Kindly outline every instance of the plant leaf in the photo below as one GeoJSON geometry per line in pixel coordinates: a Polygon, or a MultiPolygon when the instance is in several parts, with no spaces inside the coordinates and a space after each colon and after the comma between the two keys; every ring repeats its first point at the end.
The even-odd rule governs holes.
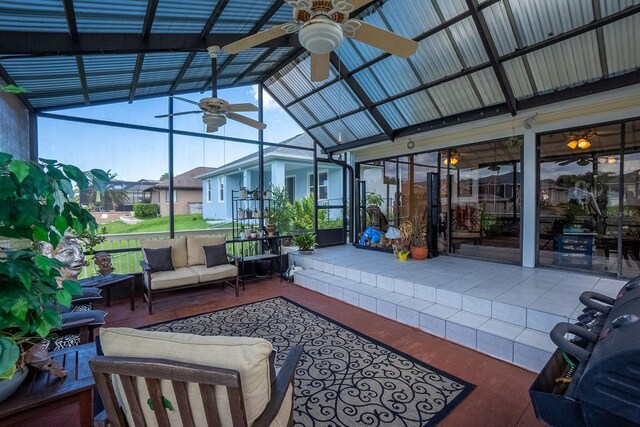
{"type": "Polygon", "coordinates": [[[18,360],[19,356],[19,349],[15,342],[11,339],[6,337],[0,337],[0,372],[3,374],[0,374],[0,378],[10,378],[13,374],[15,370],[15,366],[18,360]]]}
{"type": "Polygon", "coordinates": [[[64,280],[63,282],[62,280],[62,285],[63,289],[70,293],[72,295],[78,295],[82,294],[82,289],[81,285],[77,282],[73,280],[64,280]]]}
{"type": "Polygon", "coordinates": [[[13,301],[10,311],[12,315],[21,320],[25,320],[29,309],[29,305],[27,299],[23,297],[13,301]]]}
{"type": "Polygon", "coordinates": [[[29,175],[30,167],[29,163],[23,161],[17,160],[13,160],[9,166],[10,171],[15,174],[19,182],[22,182],[29,175]]]}
{"type": "Polygon", "coordinates": [[[72,297],[72,296],[67,290],[63,289],[62,289],[57,292],[56,293],[56,299],[58,303],[66,307],[69,307],[71,303],[72,297]]]}
{"type": "Polygon", "coordinates": [[[54,221],[54,225],[57,230],[63,235],[68,226],[67,220],[63,217],[63,216],[59,215],[55,217],[54,221]]]}
{"type": "Polygon", "coordinates": [[[51,259],[44,255],[37,255],[34,257],[34,261],[38,268],[44,272],[47,276],[51,271],[52,265],[51,259]]]}

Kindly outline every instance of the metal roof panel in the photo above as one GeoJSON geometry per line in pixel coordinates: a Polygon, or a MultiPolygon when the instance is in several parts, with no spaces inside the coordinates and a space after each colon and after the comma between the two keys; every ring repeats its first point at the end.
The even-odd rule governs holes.
{"type": "Polygon", "coordinates": [[[407,126],[424,122],[439,118],[440,116],[430,99],[426,91],[422,91],[396,100],[389,103],[382,104],[378,108],[385,118],[394,129],[402,128],[407,126]]]}
{"type": "Polygon", "coordinates": [[[598,52],[598,45],[595,30],[533,52],[527,55],[535,83],[539,93],[543,93],[559,89],[578,85],[590,81],[596,80],[603,77],[598,52]]]}
{"type": "Polygon", "coordinates": [[[603,33],[609,76],[616,75],[631,71],[640,68],[640,38],[638,33],[640,26],[640,15],[634,15],[606,26],[603,29],[603,33]]]}
{"type": "Polygon", "coordinates": [[[468,78],[465,76],[452,81],[441,84],[430,89],[429,90],[437,106],[444,116],[447,116],[462,112],[469,111],[480,108],[481,104],[475,95],[468,78]]]}
{"type": "Polygon", "coordinates": [[[58,0],[32,0],[28,1],[20,0],[4,0],[0,2],[0,30],[5,31],[34,31],[65,32],[69,31],[62,1],[58,0]]]}
{"type": "Polygon", "coordinates": [[[147,6],[148,0],[110,0],[106,2],[103,0],[75,0],[73,3],[79,32],[141,33],[147,6]]]}
{"type": "Polygon", "coordinates": [[[517,43],[511,27],[505,7],[503,2],[498,2],[483,10],[482,12],[499,55],[504,55],[517,49],[517,43]]]}
{"type": "Polygon", "coordinates": [[[518,57],[503,63],[506,75],[513,90],[515,98],[518,99],[528,98],[534,94],[533,88],[526,72],[524,62],[522,57],[518,57]]]}

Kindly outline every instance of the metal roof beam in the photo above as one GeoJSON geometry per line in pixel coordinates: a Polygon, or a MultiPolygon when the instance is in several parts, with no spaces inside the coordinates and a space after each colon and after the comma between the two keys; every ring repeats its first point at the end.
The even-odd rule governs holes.
{"type": "Polygon", "coordinates": [[[83,96],[83,100],[86,106],[90,104],[89,92],[85,70],[83,58],[82,56],[76,56],[76,62],[82,89],[83,96]]]}
{"type": "Polygon", "coordinates": [[[372,101],[364,90],[353,76],[348,73],[348,68],[344,65],[335,52],[330,53],[330,61],[333,66],[339,73],[343,80],[353,92],[358,99],[363,105],[365,109],[369,112],[373,119],[388,137],[392,140],[394,139],[392,128],[384,117],[374,106],[372,101]]]}
{"type": "MultiPolygon", "coordinates": [[[[202,38],[197,34],[171,33],[152,33],[146,41],[140,33],[79,33],[77,41],[71,40],[68,34],[62,33],[34,32],[0,31],[0,59],[8,59],[12,56],[16,58],[46,56],[50,55],[63,56],[98,54],[124,54],[158,52],[197,51],[206,51],[207,47],[214,45],[226,45],[244,38],[250,34],[226,33],[211,33],[202,38]]],[[[266,42],[257,47],[300,47],[297,37],[284,39],[277,39],[266,42]]]]}
{"type": "Polygon", "coordinates": [[[151,33],[151,31],[155,17],[158,5],[159,0],[149,0],[147,4],[147,9],[145,15],[142,31],[142,35],[143,39],[148,40],[151,33]]]}
{"type": "MultiPolygon", "coordinates": [[[[586,96],[640,83],[640,69],[628,73],[573,87],[542,95],[536,96],[519,101],[519,112],[529,109],[586,96]]],[[[506,103],[481,109],[466,112],[406,127],[395,131],[396,138],[405,137],[441,128],[448,127],[496,116],[506,114],[508,110],[506,103]]],[[[351,142],[327,149],[328,152],[346,151],[373,143],[386,140],[384,134],[379,136],[351,142]]]]}
{"type": "MultiPolygon", "coordinates": [[[[144,40],[148,40],[150,36],[157,9],[158,3],[159,0],[149,0],[147,4],[147,9],[146,11],[141,34],[144,40]]],[[[129,103],[133,102],[144,60],[144,53],[138,53],[135,66],[129,93],[129,103]]]]}
{"type": "Polygon", "coordinates": [[[497,79],[499,85],[510,112],[514,117],[517,113],[517,103],[512,88],[510,84],[503,65],[499,61],[499,55],[486,21],[479,9],[478,0],[466,0],[467,5],[479,34],[481,40],[497,79]]]}
{"type": "Polygon", "coordinates": [[[234,80],[231,86],[235,86],[237,84],[258,66],[264,62],[269,56],[275,52],[276,48],[271,48],[258,57],[253,63],[234,80]]]}
{"type": "Polygon", "coordinates": [[[129,103],[133,102],[137,88],[145,56],[144,53],[139,53],[137,56],[136,63],[129,92],[129,103]]]}
{"type": "Polygon", "coordinates": [[[289,116],[297,123],[299,127],[303,129],[308,136],[318,145],[324,149],[325,148],[313,135],[309,133],[307,129],[294,115],[290,114],[277,97],[263,84],[262,87],[282,109],[286,111],[289,116]]]}
{"type": "Polygon", "coordinates": [[[576,28],[546,39],[542,41],[522,48],[513,52],[504,55],[500,57],[500,62],[505,62],[560,42],[577,36],[620,20],[634,15],[640,12],[640,4],[636,5],[630,6],[620,11],[576,28]]]}
{"type": "MultiPolygon", "coordinates": [[[[13,79],[2,65],[0,65],[0,79],[4,81],[6,84],[15,85],[17,86],[16,82],[13,79]]],[[[20,93],[19,94],[15,94],[20,100],[27,110],[32,112],[36,110],[24,94],[20,93]]]]}
{"type": "MultiPolygon", "coordinates": [[[[216,5],[200,33],[200,38],[203,39],[208,35],[222,14],[229,1],[230,0],[221,0],[216,5]]],[[[185,60],[182,67],[177,76],[169,91],[169,94],[174,94],[184,75],[195,58],[197,52],[190,52],[185,60]]]]}
{"type": "MultiPolygon", "coordinates": [[[[275,0],[271,6],[249,32],[241,38],[243,38],[255,34],[260,31],[279,9],[283,4],[281,0],[275,0]]],[[[218,68],[218,74],[221,74],[230,64],[236,56],[236,53],[228,56],[224,63],[218,68]]],[[[200,90],[203,92],[211,86],[213,80],[211,77],[200,90]]],[[[222,46],[223,50],[228,43],[222,43],[218,46],[222,46]]],[[[277,37],[276,42],[281,42],[281,39],[277,37]]],[[[274,47],[287,47],[280,44],[280,46],[271,46],[274,47]]],[[[290,41],[291,37],[286,40],[290,41]]]]}
{"type": "Polygon", "coordinates": [[[67,23],[69,31],[69,35],[73,41],[77,41],[79,37],[78,29],[74,6],[73,4],[73,0],[63,0],[63,4],[67,23]]]}

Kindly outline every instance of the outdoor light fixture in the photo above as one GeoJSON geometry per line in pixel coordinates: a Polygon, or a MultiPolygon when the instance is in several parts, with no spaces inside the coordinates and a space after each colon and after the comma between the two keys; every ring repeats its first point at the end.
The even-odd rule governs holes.
{"type": "Polygon", "coordinates": [[[575,149],[578,145],[578,140],[574,138],[570,140],[567,145],[570,149],[575,149]]]}
{"type": "Polygon", "coordinates": [[[613,164],[617,161],[615,157],[610,156],[608,157],[602,157],[598,158],[598,163],[603,164],[607,163],[609,164],[613,164]]]}

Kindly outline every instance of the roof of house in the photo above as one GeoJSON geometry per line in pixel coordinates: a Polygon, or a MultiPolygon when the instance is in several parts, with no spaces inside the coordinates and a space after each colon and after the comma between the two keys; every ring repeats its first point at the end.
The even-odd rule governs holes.
{"type": "MultiPolygon", "coordinates": [[[[202,175],[213,171],[217,168],[207,167],[197,167],[182,174],[175,176],[173,180],[175,189],[201,189],[202,185],[200,175],[202,175]]],[[[154,189],[169,189],[169,180],[167,179],[159,182],[154,186],[151,187],[154,189]]]]}
{"type": "MultiPolygon", "coordinates": [[[[279,143],[279,146],[269,146],[264,148],[264,159],[265,163],[274,158],[284,158],[307,161],[312,161],[311,152],[299,150],[293,147],[313,148],[314,143],[309,135],[302,133],[279,143]]],[[[258,152],[243,157],[234,161],[228,163],[224,166],[216,169],[213,171],[209,171],[198,177],[201,179],[223,173],[236,169],[240,166],[245,166],[258,163],[258,152]]]]}

